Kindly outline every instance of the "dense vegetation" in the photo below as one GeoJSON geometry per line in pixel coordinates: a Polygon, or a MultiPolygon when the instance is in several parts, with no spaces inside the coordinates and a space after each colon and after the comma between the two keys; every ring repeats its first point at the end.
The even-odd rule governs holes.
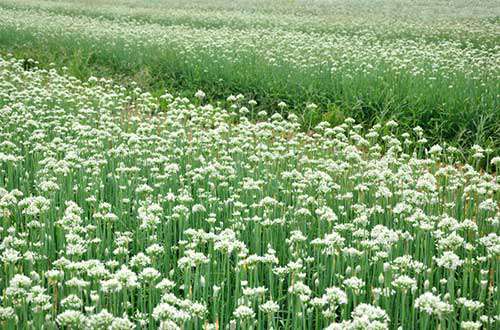
{"type": "Polygon", "coordinates": [[[299,116],[302,127],[308,130],[322,120],[338,125],[349,115],[367,126],[392,119],[398,121],[403,132],[418,126],[425,129],[431,141],[469,147],[476,144],[498,150],[500,138],[499,81],[498,21],[499,7],[496,1],[408,1],[404,0],[364,1],[153,1],[99,1],[99,5],[91,1],[18,1],[0,0],[0,52],[13,53],[19,58],[33,58],[44,68],[54,62],[58,68],[67,66],[70,74],[83,79],[93,76],[113,77],[125,83],[131,80],[158,96],[166,89],[188,97],[201,88],[213,103],[226,100],[227,95],[240,93],[257,101],[254,111],[277,109],[276,104],[283,101],[287,104],[286,112],[294,112],[299,116]],[[305,108],[310,103],[317,104],[317,109],[305,108]]]}
{"type": "MultiPolygon", "coordinates": [[[[398,123],[376,125],[365,134],[352,118],[333,128],[326,121],[315,127],[312,135],[301,132],[297,116],[259,113],[260,121],[252,122],[245,117],[252,100],[232,96],[237,112],[205,104],[200,90],[195,103],[167,94],[156,97],[137,88],[129,90],[95,78],[83,83],[52,70],[24,69],[22,61],[0,58],[0,226],[1,292],[0,320],[4,329],[30,328],[113,329],[219,329],[230,325],[242,328],[347,329],[428,328],[498,329],[499,293],[499,177],[481,173],[470,165],[456,167],[456,150],[435,145],[428,149],[421,128],[403,135],[402,141],[393,133],[398,123]]],[[[476,147],[474,156],[478,161],[486,156],[476,147]]],[[[487,162],[499,167],[499,156],[487,162]]]]}
{"type": "Polygon", "coordinates": [[[9,329],[197,330],[270,329],[390,330],[408,329],[500,329],[500,179],[498,87],[497,5],[493,2],[420,0],[210,1],[0,1],[0,263],[0,329],[9,329]]]}

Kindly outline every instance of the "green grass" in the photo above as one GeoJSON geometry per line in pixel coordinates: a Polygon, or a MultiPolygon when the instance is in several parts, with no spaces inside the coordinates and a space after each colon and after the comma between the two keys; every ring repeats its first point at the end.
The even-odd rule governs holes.
{"type": "MultiPolygon", "coordinates": [[[[203,90],[211,102],[224,101],[228,95],[241,93],[258,101],[255,110],[275,111],[277,102],[283,101],[288,104],[287,111],[297,113],[302,119],[303,126],[306,131],[324,119],[336,125],[349,115],[367,126],[391,119],[398,121],[403,132],[420,125],[433,143],[447,143],[460,147],[469,147],[475,143],[497,151],[500,138],[500,112],[498,108],[498,53],[493,46],[497,37],[488,33],[486,28],[479,32],[439,32],[454,30],[445,24],[441,27],[429,17],[430,27],[437,27],[437,32],[421,26],[425,21],[409,21],[409,29],[403,28],[404,16],[396,18],[397,24],[392,28],[383,24],[372,33],[365,30],[375,25],[368,20],[352,25],[336,25],[335,29],[316,32],[329,25],[322,22],[302,32],[295,14],[305,13],[304,9],[290,5],[290,27],[280,27],[279,16],[274,13],[266,19],[270,23],[257,28],[281,30],[298,37],[318,33],[317,39],[323,36],[368,36],[369,43],[387,43],[387,51],[391,51],[395,42],[412,43],[424,47],[443,47],[440,43],[449,42],[459,50],[462,46],[472,54],[481,54],[481,61],[488,60],[481,72],[470,69],[438,68],[436,81],[429,81],[432,60],[416,57],[408,57],[425,74],[416,76],[404,69],[395,70],[392,64],[382,61],[372,62],[374,68],[365,73],[358,69],[368,64],[363,57],[350,59],[351,64],[345,64],[333,75],[329,70],[329,63],[308,68],[299,67],[277,58],[277,65],[272,64],[258,51],[232,43],[227,45],[239,53],[236,57],[224,55],[227,49],[203,48],[193,35],[193,44],[173,38],[160,44],[152,34],[144,44],[138,37],[132,39],[99,31],[107,27],[119,30],[133,24],[154,30],[185,25],[194,36],[199,31],[207,31],[215,36],[223,29],[229,28],[235,31],[253,31],[252,12],[217,7],[211,11],[220,14],[224,9],[236,17],[227,23],[221,18],[214,19],[219,25],[197,18],[200,9],[180,6],[181,14],[169,16],[168,7],[158,7],[154,4],[132,7],[109,4],[103,6],[101,17],[99,7],[86,7],[56,6],[49,2],[34,12],[25,9],[38,3],[29,1],[19,8],[7,1],[5,15],[25,15],[30,28],[7,23],[0,25],[0,50],[4,55],[9,52],[20,58],[34,58],[43,68],[54,62],[57,67],[67,66],[70,74],[84,80],[91,76],[112,77],[125,84],[132,80],[155,95],[166,89],[190,97],[199,89],[203,90]],[[71,30],[66,32],[63,27],[73,20],[79,25],[88,17],[100,36],[71,30]],[[53,15],[53,21],[64,19],[61,30],[54,30],[58,24],[50,24],[50,28],[32,23],[37,15],[53,15]],[[305,110],[306,105],[312,102],[320,106],[313,114],[305,110]],[[420,28],[424,38],[417,37],[420,28]],[[189,20],[189,9],[193,14],[193,19],[189,20]],[[134,12],[142,13],[135,17],[134,12]]],[[[467,24],[480,24],[486,18],[471,15],[465,20],[451,15],[445,19],[447,23],[465,30],[467,24]]],[[[381,21],[385,16],[375,11],[374,18],[381,21]]],[[[320,13],[307,14],[309,19],[320,13]]],[[[325,16],[334,20],[334,13],[325,16]]]]}

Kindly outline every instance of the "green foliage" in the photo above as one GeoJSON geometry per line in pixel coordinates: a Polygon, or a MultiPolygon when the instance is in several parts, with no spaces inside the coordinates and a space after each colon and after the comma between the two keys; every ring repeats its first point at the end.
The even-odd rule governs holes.
{"type": "Polygon", "coordinates": [[[349,116],[368,126],[389,119],[395,119],[406,131],[418,125],[425,129],[431,142],[467,147],[477,144],[498,150],[500,138],[500,112],[498,107],[499,71],[497,37],[491,33],[496,21],[486,1],[470,15],[465,5],[462,13],[454,7],[426,1],[429,16],[409,15],[421,9],[419,2],[407,3],[404,10],[398,7],[398,1],[382,1],[376,5],[360,2],[318,1],[312,6],[282,2],[270,6],[258,1],[244,1],[234,5],[223,1],[208,4],[201,2],[187,2],[183,5],[177,2],[158,3],[102,2],[100,6],[69,2],[24,1],[20,2],[1,1],[0,52],[37,60],[43,68],[54,62],[55,67],[67,66],[69,73],[84,80],[91,76],[110,77],[126,85],[133,80],[143,88],[158,93],[166,89],[182,95],[191,95],[201,88],[211,102],[223,102],[228,95],[241,93],[258,101],[255,111],[272,111],[276,102],[287,102],[287,110],[298,114],[307,130],[325,117],[338,123],[341,117],[349,116]],[[318,110],[308,114],[304,107],[310,103],[318,104],[318,110]],[[386,12],[395,13],[389,21],[386,12]],[[435,16],[434,10],[446,15],[435,16]]]}
{"type": "Polygon", "coordinates": [[[195,102],[165,93],[153,94],[132,85],[128,89],[95,77],[83,82],[70,76],[36,68],[36,63],[0,56],[0,278],[0,326],[4,329],[127,329],[350,329],[498,329],[500,266],[500,180],[493,172],[500,166],[500,157],[494,158],[479,146],[473,147],[470,164],[457,163],[457,149],[426,144],[422,129],[403,131],[394,120],[365,130],[350,117],[335,127],[327,122],[311,127],[316,120],[340,121],[344,115],[341,106],[331,104],[325,113],[309,102],[303,121],[312,123],[303,132],[298,116],[290,112],[283,102],[273,107],[289,117],[261,113],[251,121],[253,102],[240,95],[228,98],[228,109],[208,104],[202,91],[197,91],[195,102]],[[493,169],[484,173],[478,165],[484,161],[493,169]]]}

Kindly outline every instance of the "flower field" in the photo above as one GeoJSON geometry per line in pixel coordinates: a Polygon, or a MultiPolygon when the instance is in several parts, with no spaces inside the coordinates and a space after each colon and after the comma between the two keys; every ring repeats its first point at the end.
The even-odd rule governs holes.
{"type": "Polygon", "coordinates": [[[488,0],[482,2],[425,0],[330,0],[296,1],[231,0],[94,1],[0,0],[0,330],[29,329],[190,330],[285,329],[374,330],[385,329],[494,330],[500,328],[500,155],[499,67],[498,3],[488,0]]]}
{"type": "MultiPolygon", "coordinates": [[[[165,93],[156,97],[138,88],[128,89],[96,77],[84,82],[51,69],[25,69],[25,62],[8,57],[0,59],[0,227],[1,291],[0,324],[3,329],[335,329],[495,329],[499,326],[500,291],[499,179],[473,165],[456,165],[456,149],[427,145],[420,127],[398,137],[393,134],[398,124],[394,120],[365,131],[350,118],[335,128],[324,121],[308,133],[301,131],[297,116],[260,113],[257,120],[246,119],[253,102],[240,95],[227,98],[234,106],[227,110],[205,103],[201,90],[192,101],[165,93]]],[[[500,165],[500,158],[488,159],[489,171],[500,165]]],[[[475,160],[486,157],[481,147],[474,147],[475,160]]]]}
{"type": "Polygon", "coordinates": [[[92,76],[111,78],[124,82],[136,81],[140,87],[159,96],[166,88],[190,97],[201,88],[212,103],[224,100],[229,94],[242,94],[256,100],[258,110],[275,109],[278,102],[284,101],[297,116],[302,127],[309,130],[323,120],[335,126],[349,116],[366,126],[390,120],[397,120],[402,133],[418,125],[428,132],[427,137],[433,143],[447,143],[466,151],[474,144],[500,150],[500,113],[498,104],[500,85],[500,36],[498,32],[499,4],[493,0],[472,1],[408,0],[235,0],[161,0],[107,0],[95,1],[0,0],[0,54],[12,53],[19,58],[35,58],[46,69],[51,61],[58,67],[66,66],[71,74],[84,80],[92,76]],[[318,105],[318,109],[304,111],[306,105],[311,102],[318,105]]]}

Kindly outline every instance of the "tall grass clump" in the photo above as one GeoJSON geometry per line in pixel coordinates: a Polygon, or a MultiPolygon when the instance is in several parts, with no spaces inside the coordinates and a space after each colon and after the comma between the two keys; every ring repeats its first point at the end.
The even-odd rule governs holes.
{"type": "Polygon", "coordinates": [[[54,69],[40,69],[13,58],[0,58],[0,324],[3,329],[326,329],[496,329],[499,325],[500,185],[496,173],[500,158],[490,158],[484,149],[475,145],[471,164],[456,163],[458,149],[427,144],[425,131],[418,126],[396,137],[397,121],[373,126],[365,132],[351,117],[337,127],[323,121],[308,132],[301,131],[297,115],[259,112],[249,121],[255,101],[239,95],[228,97],[229,109],[208,104],[204,91],[197,91],[195,101],[165,93],[155,96],[138,88],[123,88],[106,79],[91,78],[84,82],[54,69]],[[480,161],[488,163],[488,172],[478,170],[480,161]]]}

